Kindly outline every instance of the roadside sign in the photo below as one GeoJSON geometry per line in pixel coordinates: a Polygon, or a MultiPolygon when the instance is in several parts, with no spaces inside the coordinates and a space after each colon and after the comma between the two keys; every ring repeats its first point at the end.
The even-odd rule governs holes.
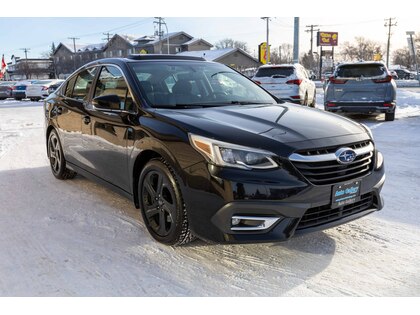
{"type": "Polygon", "coordinates": [[[264,42],[259,45],[259,62],[263,64],[266,64],[270,62],[270,52],[268,48],[267,50],[267,44],[268,43],[264,42]]]}
{"type": "Polygon", "coordinates": [[[338,32],[317,32],[317,46],[337,46],[338,44],[338,32]]]}

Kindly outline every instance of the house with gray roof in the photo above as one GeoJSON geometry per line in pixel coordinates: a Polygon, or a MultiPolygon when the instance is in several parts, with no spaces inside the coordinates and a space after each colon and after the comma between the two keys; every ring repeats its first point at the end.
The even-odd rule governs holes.
{"type": "Polygon", "coordinates": [[[126,57],[131,54],[145,53],[149,54],[168,53],[168,38],[169,40],[169,52],[172,54],[189,51],[208,50],[214,46],[203,39],[194,37],[184,32],[183,31],[166,34],[159,39],[157,36],[146,36],[138,37],[126,35],[115,34],[108,42],[102,43],[84,45],[76,44],[76,53],[72,44],[64,43],[60,43],[57,47],[53,55],[53,60],[57,75],[61,78],[65,78],[75,70],[81,66],[91,61],[103,58],[122,57],[126,57]]]}
{"type": "Polygon", "coordinates": [[[165,34],[161,38],[149,36],[144,36],[136,39],[135,52],[138,53],[146,53],[151,54],[168,53],[168,41],[169,43],[169,53],[174,54],[185,51],[189,51],[204,50],[210,49],[213,45],[206,41],[202,39],[194,37],[182,31],[165,34]]]}
{"type": "Polygon", "coordinates": [[[260,66],[261,64],[258,60],[243,50],[239,48],[225,48],[223,49],[208,50],[194,51],[185,51],[178,54],[179,55],[188,56],[201,57],[207,60],[212,61],[218,62],[229,66],[237,70],[242,71],[248,68],[255,68],[260,66]]]}

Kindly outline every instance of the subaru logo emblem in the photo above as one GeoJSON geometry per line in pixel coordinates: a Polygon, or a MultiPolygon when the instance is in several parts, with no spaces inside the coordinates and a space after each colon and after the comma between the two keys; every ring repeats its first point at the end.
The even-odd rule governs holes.
{"type": "Polygon", "coordinates": [[[348,164],[354,161],[357,156],[356,152],[350,148],[339,148],[335,153],[337,160],[340,164],[348,164]]]}

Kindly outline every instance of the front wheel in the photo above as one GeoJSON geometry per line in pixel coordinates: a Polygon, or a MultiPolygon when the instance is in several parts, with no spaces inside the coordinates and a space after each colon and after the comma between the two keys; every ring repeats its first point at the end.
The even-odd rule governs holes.
{"type": "Polygon", "coordinates": [[[153,238],[162,243],[176,246],[185,244],[191,242],[195,238],[190,230],[185,206],[180,189],[176,180],[177,176],[174,170],[162,159],[153,159],[147,163],[140,175],[138,189],[139,200],[142,216],[146,226],[153,238]]]}
{"type": "Polygon", "coordinates": [[[48,145],[47,149],[48,157],[50,161],[51,170],[54,176],[58,179],[64,180],[71,179],[75,177],[77,173],[66,168],[66,163],[63,152],[61,144],[56,131],[52,130],[48,138],[48,145]]]}

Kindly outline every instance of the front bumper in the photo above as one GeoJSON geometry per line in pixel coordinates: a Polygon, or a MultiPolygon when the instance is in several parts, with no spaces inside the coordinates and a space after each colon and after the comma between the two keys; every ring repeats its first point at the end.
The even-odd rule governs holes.
{"type": "Polygon", "coordinates": [[[360,102],[329,102],[324,104],[324,108],[326,111],[335,112],[361,113],[391,113],[395,111],[396,106],[395,102],[373,102],[366,103],[360,102]],[[327,105],[333,103],[335,106],[329,106],[327,105]],[[391,106],[385,106],[385,104],[391,104],[391,106]]]}
{"type": "Polygon", "coordinates": [[[201,238],[211,242],[224,243],[250,243],[286,241],[294,235],[326,229],[351,221],[383,208],[383,202],[380,193],[385,180],[384,167],[379,170],[373,170],[366,176],[362,177],[360,193],[368,201],[345,206],[340,208],[331,209],[332,191],[333,185],[313,185],[298,174],[290,174],[282,170],[268,172],[258,179],[239,170],[224,170],[210,167],[210,187],[201,187],[208,191],[205,191],[185,187],[184,195],[192,231],[201,238]],[[255,217],[271,217],[278,218],[275,224],[264,230],[250,231],[236,231],[232,229],[232,220],[234,216],[255,217]],[[318,224],[312,221],[309,225],[301,224],[311,211],[327,212],[330,216],[318,224]]]}

